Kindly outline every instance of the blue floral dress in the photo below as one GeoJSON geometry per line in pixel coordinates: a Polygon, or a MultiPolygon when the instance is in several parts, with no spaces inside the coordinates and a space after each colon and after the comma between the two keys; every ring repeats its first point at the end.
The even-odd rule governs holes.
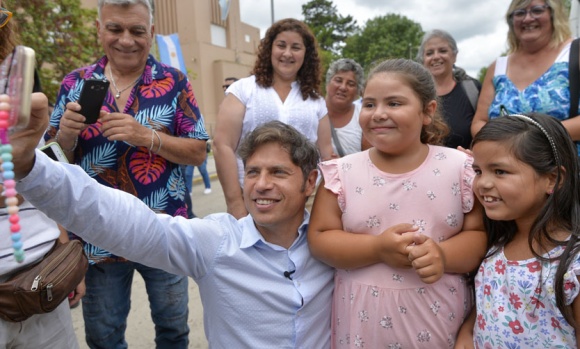
{"type": "Polygon", "coordinates": [[[495,89],[495,96],[489,108],[488,113],[490,119],[497,118],[500,114],[500,107],[503,105],[509,113],[521,113],[538,112],[550,115],[560,120],[568,119],[569,115],[570,103],[569,81],[568,66],[570,45],[566,45],[560,53],[551,67],[535,81],[525,88],[524,90],[520,91],[507,76],[507,67],[509,56],[497,57],[494,75],[492,82],[495,89]]]}
{"type": "Polygon", "coordinates": [[[488,113],[490,120],[500,116],[500,108],[503,106],[509,114],[520,113],[528,113],[535,112],[547,114],[560,120],[569,119],[570,105],[569,74],[568,68],[570,49],[570,44],[567,44],[562,50],[550,68],[535,81],[521,91],[517,88],[507,75],[507,67],[509,56],[497,57],[494,75],[492,82],[495,89],[495,96],[489,108],[488,113]]]}

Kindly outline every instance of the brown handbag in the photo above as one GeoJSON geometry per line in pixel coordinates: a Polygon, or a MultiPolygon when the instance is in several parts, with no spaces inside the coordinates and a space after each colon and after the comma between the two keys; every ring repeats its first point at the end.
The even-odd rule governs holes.
{"type": "Polygon", "coordinates": [[[81,241],[73,240],[63,244],[57,240],[54,247],[38,262],[17,272],[5,282],[0,284],[0,318],[12,322],[18,322],[23,321],[33,315],[47,313],[53,311],[76,287],[83,279],[88,268],[88,260],[84,252],[81,241]]]}

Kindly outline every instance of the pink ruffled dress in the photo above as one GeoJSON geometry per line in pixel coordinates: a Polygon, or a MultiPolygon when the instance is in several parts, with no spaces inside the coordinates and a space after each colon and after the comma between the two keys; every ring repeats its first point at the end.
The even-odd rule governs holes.
{"type": "MultiPolygon", "coordinates": [[[[333,348],[452,348],[459,328],[471,304],[471,297],[463,275],[446,274],[437,282],[430,285],[423,283],[412,269],[397,269],[384,264],[376,264],[371,266],[352,270],[337,270],[333,300],[332,341],[333,348]]],[[[421,232],[439,242],[447,239],[461,231],[464,214],[473,208],[474,195],[471,187],[474,175],[471,165],[473,159],[458,150],[436,146],[429,146],[429,153],[424,163],[411,172],[400,174],[385,173],[376,168],[369,157],[369,152],[365,151],[322,163],[320,167],[325,180],[325,187],[337,195],[342,214],[343,230],[355,233],[377,235],[397,223],[411,223],[419,227],[421,232]]]]}

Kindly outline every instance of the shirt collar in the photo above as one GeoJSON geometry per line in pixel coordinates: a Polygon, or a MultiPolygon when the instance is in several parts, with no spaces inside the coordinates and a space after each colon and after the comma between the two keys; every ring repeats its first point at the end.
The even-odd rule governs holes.
{"type": "MultiPolygon", "coordinates": [[[[240,243],[240,249],[250,248],[259,245],[276,246],[266,241],[259,231],[257,229],[251,216],[249,215],[240,220],[242,227],[242,237],[240,243]]],[[[291,250],[294,245],[296,245],[297,241],[301,240],[305,237],[308,228],[308,224],[310,216],[309,212],[306,209],[304,212],[304,218],[298,230],[298,236],[290,248],[291,250]]]]}

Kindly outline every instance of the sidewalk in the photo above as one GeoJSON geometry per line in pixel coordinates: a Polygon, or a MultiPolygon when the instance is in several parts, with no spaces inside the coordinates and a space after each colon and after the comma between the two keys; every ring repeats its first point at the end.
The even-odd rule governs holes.
{"type": "MultiPolygon", "coordinates": [[[[132,286],[131,309],[127,322],[126,338],[129,348],[146,349],[155,349],[154,337],[155,333],[150,314],[149,305],[143,280],[139,274],[135,273],[132,286]]],[[[198,170],[194,171],[192,195],[193,209],[196,216],[203,217],[212,213],[225,212],[226,207],[222,189],[217,177],[213,155],[209,154],[207,168],[211,179],[212,193],[203,195],[204,186],[198,170]]],[[[189,349],[207,349],[208,345],[205,337],[203,325],[203,311],[196,283],[190,277],[189,282],[189,318],[188,323],[190,328],[189,343],[189,349]]],[[[73,323],[79,344],[80,349],[88,349],[84,336],[84,323],[82,315],[82,305],[72,310],[73,323]]]]}

